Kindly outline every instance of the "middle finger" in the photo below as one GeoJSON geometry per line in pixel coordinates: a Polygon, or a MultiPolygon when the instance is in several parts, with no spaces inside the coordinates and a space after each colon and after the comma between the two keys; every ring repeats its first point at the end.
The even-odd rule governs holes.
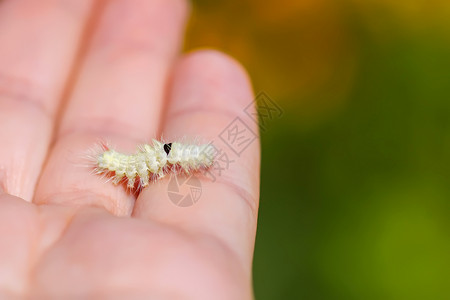
{"type": "Polygon", "coordinates": [[[131,213],[134,197],[121,188],[105,183],[105,179],[90,174],[91,170],[77,166],[81,153],[85,152],[100,139],[109,141],[121,151],[133,151],[136,144],[156,135],[159,126],[166,82],[173,61],[179,52],[187,8],[184,0],[114,0],[106,3],[82,70],[58,132],[57,139],[39,183],[35,203],[48,203],[102,206],[116,215],[127,215],[131,213]]]}

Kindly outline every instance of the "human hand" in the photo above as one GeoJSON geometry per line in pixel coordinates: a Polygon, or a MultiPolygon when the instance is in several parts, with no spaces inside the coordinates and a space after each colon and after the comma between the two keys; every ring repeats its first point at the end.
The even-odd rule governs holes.
{"type": "Polygon", "coordinates": [[[248,299],[252,297],[251,266],[256,228],[259,187],[259,142],[253,142],[215,182],[200,176],[203,189],[201,199],[191,207],[177,207],[167,197],[167,178],[147,187],[138,195],[127,192],[122,186],[115,186],[78,164],[81,156],[99,140],[108,140],[120,150],[132,152],[138,144],[163,135],[167,141],[183,136],[213,140],[238,116],[253,98],[249,81],[243,69],[233,60],[215,51],[199,51],[184,55],[179,54],[188,7],[185,0],[116,0],[104,1],[82,0],[2,0],[0,4],[0,214],[0,298],[65,299],[109,298],[144,299],[248,299]]]}

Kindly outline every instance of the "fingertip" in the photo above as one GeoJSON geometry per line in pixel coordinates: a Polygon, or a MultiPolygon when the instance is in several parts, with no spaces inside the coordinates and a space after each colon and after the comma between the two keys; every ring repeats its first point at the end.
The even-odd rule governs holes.
{"type": "Polygon", "coordinates": [[[184,62],[187,64],[205,64],[205,66],[215,66],[219,70],[226,70],[229,72],[235,72],[235,74],[245,77],[246,80],[250,81],[246,71],[242,64],[235,58],[224,52],[217,49],[204,47],[206,48],[199,48],[191,50],[186,53],[184,57],[184,62]]]}
{"type": "Polygon", "coordinates": [[[248,103],[248,99],[253,99],[253,92],[250,78],[246,70],[242,64],[234,58],[227,54],[218,50],[210,48],[202,48],[193,50],[185,54],[180,60],[175,70],[174,83],[173,97],[177,98],[177,92],[203,94],[210,92],[215,92],[216,94],[205,98],[210,100],[215,99],[228,103],[242,106],[248,103]]]}

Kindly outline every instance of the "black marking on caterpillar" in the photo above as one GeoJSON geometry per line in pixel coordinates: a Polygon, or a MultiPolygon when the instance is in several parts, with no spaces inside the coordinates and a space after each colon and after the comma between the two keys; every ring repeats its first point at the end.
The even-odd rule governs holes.
{"type": "Polygon", "coordinates": [[[168,143],[170,144],[164,144],[164,151],[165,151],[168,156],[171,149],[172,143],[168,143]]]}
{"type": "Polygon", "coordinates": [[[118,184],[122,182],[126,182],[128,188],[134,188],[137,182],[139,188],[143,188],[149,185],[150,181],[155,181],[163,177],[170,172],[180,172],[189,173],[203,169],[209,168],[214,163],[215,148],[210,144],[197,145],[193,144],[185,144],[174,142],[165,144],[154,139],[152,145],[146,144],[138,146],[137,152],[130,155],[121,153],[114,150],[103,144],[101,148],[101,152],[94,156],[95,160],[95,172],[98,174],[111,174],[111,178],[114,184],[118,184]]]}

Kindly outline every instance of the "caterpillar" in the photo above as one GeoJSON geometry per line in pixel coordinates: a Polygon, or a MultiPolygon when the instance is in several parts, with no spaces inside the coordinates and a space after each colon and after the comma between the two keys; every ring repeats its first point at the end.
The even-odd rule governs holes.
{"type": "Polygon", "coordinates": [[[211,144],[196,145],[192,144],[184,144],[175,142],[171,143],[164,143],[153,139],[152,145],[146,144],[138,146],[135,154],[128,155],[109,148],[106,144],[102,144],[102,152],[95,155],[95,172],[98,174],[112,174],[112,180],[115,185],[125,181],[130,189],[134,188],[137,182],[139,188],[143,188],[149,185],[150,181],[155,181],[163,177],[170,172],[184,172],[188,174],[201,169],[206,169],[213,165],[215,149],[211,144]]]}

